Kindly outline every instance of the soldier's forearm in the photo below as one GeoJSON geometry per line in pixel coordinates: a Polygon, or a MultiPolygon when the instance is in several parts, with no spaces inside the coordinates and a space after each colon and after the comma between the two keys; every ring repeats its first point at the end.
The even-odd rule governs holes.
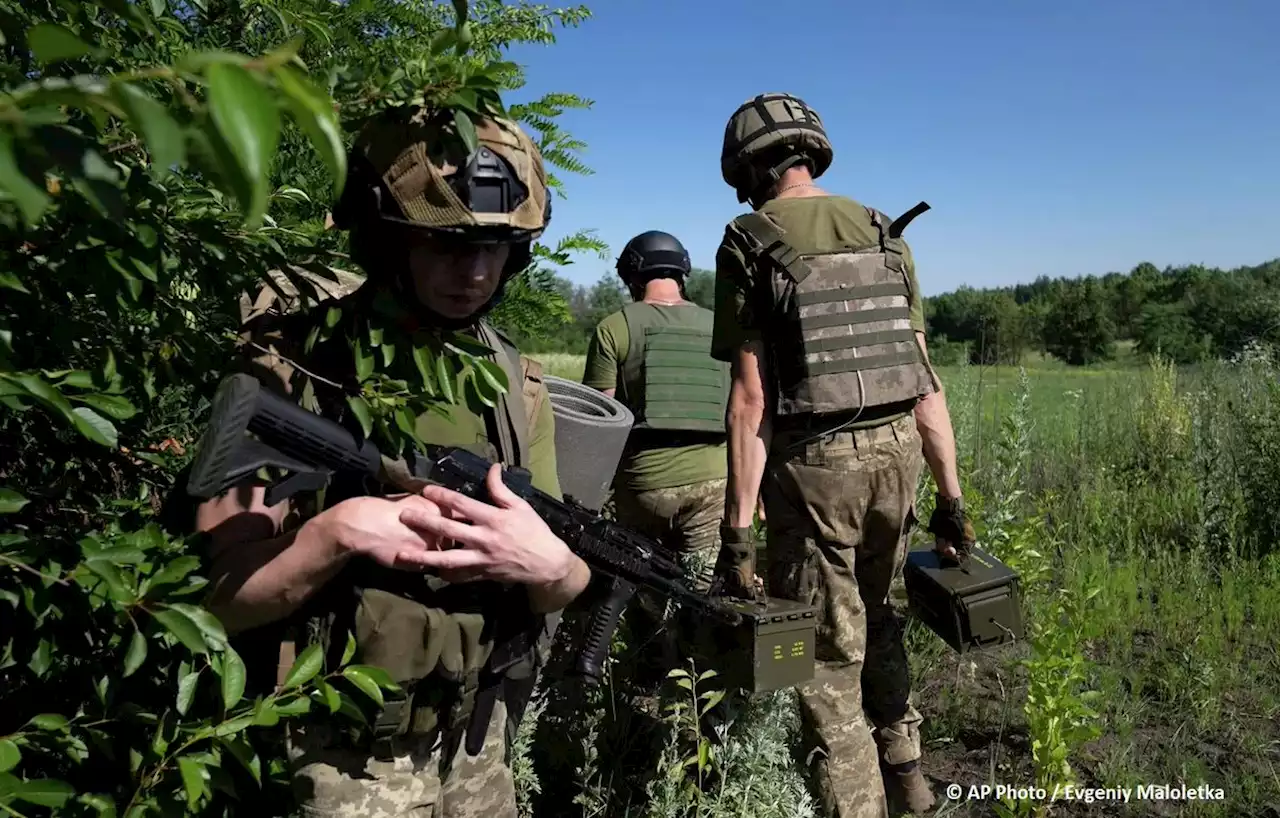
{"type": "Polygon", "coordinates": [[[923,453],[940,494],[948,499],[962,496],[957,467],[956,446],[953,429],[944,393],[940,391],[929,395],[918,403],[914,411],[916,422],[922,438],[923,453]]]}
{"type": "Polygon", "coordinates": [[[270,540],[243,543],[232,549],[225,549],[211,570],[214,590],[205,604],[220,620],[229,634],[234,634],[284,618],[294,612],[306,600],[336,575],[349,556],[329,530],[325,515],[321,514],[298,529],[270,540]]]}
{"type": "Polygon", "coordinates": [[[743,398],[735,389],[731,394],[727,416],[728,436],[728,469],[726,493],[725,520],[731,527],[742,528],[751,526],[758,501],[767,455],[771,430],[764,403],[743,398]]]}

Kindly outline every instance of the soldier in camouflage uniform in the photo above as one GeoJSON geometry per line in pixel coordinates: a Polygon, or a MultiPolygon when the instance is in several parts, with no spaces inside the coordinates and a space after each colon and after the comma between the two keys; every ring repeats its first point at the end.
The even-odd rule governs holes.
{"type": "MultiPolygon", "coordinates": [[[[262,486],[248,483],[200,506],[196,526],[210,535],[213,591],[208,603],[235,638],[256,637],[287,670],[293,653],[310,644],[320,644],[332,668],[353,636],[356,662],[382,667],[399,686],[368,733],[353,735],[314,718],[287,735],[296,795],[305,816],[517,818],[514,781],[506,759],[510,735],[546,651],[555,615],[585,588],[591,572],[523,501],[504,487],[496,464],[487,479],[492,505],[434,486],[412,494],[371,495],[364,484],[335,478],[322,497],[305,493],[267,508],[262,486]]],[[[449,112],[422,111],[412,115],[386,114],[363,129],[349,158],[349,179],[334,214],[337,226],[351,231],[352,255],[368,275],[364,285],[311,311],[287,315],[260,300],[242,336],[248,368],[268,387],[359,432],[345,400],[355,363],[344,335],[373,313],[386,318],[384,342],[393,340],[411,368],[425,327],[461,331],[489,347],[512,387],[491,410],[463,403],[449,407],[449,417],[426,411],[413,422],[413,435],[424,443],[465,447],[504,465],[528,469],[536,487],[558,498],[553,414],[538,368],[483,320],[511,276],[529,265],[531,242],[545,230],[550,212],[543,161],[530,138],[509,120],[477,119],[478,145],[473,151],[454,134],[449,112]],[[330,341],[309,342],[308,331],[334,305],[342,314],[330,341]]],[[[388,374],[392,362],[376,356],[388,374]]]]}
{"type": "Polygon", "coordinates": [[[938,509],[928,525],[944,558],[953,559],[973,542],[956,474],[954,438],[940,383],[927,358],[921,297],[909,249],[899,234],[917,211],[893,220],[848,198],[826,194],[813,183],[831,163],[832,150],[817,114],[793,96],[766,93],[742,105],[727,124],[722,156],[723,177],[754,210],[730,222],[718,252],[713,356],[732,364],[733,377],[728,411],[729,481],[717,581],[744,596],[755,574],[749,527],[757,493],[762,490],[768,528],[765,582],[769,594],[819,606],[816,679],[800,691],[815,776],[827,813],[842,818],[879,818],[892,807],[923,814],[934,799],[920,770],[919,715],[909,701],[910,677],[898,622],[889,602],[890,584],[904,562],[923,454],[938,486],[938,509]]]}
{"type": "MultiPolygon", "coordinates": [[[[635,236],[624,248],[615,267],[634,302],[600,321],[589,345],[583,383],[621,401],[636,417],[612,487],[618,521],[663,543],[682,558],[691,574],[700,575],[715,559],[724,504],[726,465],[724,415],[728,389],[728,366],[709,357],[713,312],[686,299],[684,280],[692,269],[688,252],[675,236],[660,231],[649,231],[635,236]]],[[[627,615],[632,634],[660,632],[656,597],[642,592],[627,615]]],[[[661,641],[665,665],[674,659],[673,637],[661,641]]]]}

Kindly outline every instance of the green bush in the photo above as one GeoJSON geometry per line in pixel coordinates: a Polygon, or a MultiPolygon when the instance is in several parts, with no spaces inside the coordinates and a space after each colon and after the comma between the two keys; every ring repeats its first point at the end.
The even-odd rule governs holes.
{"type": "MultiPolygon", "coordinates": [[[[209,396],[229,362],[242,295],[257,292],[274,269],[308,298],[346,262],[342,234],[324,229],[328,207],[343,185],[349,132],[374,110],[423,102],[454,109],[458,132],[465,140],[472,116],[501,105],[499,93],[521,88],[523,71],[500,55],[512,42],[553,42],[555,25],[577,25],[588,13],[488,1],[408,7],[389,0],[343,6],[284,0],[268,4],[105,0],[89,3],[0,3],[0,82],[0,449],[7,453],[0,468],[0,677],[0,809],[7,814],[233,814],[240,799],[272,804],[282,770],[279,723],[318,707],[358,723],[389,683],[376,667],[324,667],[318,652],[306,650],[277,694],[251,696],[250,673],[217,620],[200,605],[206,589],[198,540],[185,536],[191,520],[161,515],[194,446],[209,396]]],[[[581,146],[555,125],[560,111],[591,104],[568,94],[552,94],[506,110],[531,126],[552,168],[586,172],[574,154],[581,146]]],[[[568,251],[601,248],[582,235],[536,253],[540,265],[561,263],[568,251]]],[[[542,299],[540,310],[555,315],[555,299],[542,299]]]]}

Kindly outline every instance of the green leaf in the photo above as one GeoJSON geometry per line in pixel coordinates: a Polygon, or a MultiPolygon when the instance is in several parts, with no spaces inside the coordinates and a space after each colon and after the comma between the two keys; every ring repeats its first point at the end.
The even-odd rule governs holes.
{"type": "Polygon", "coordinates": [[[191,669],[180,677],[176,702],[176,708],[179,714],[185,716],[194,699],[201,670],[191,669]]]}
{"type": "Polygon", "coordinates": [[[87,439],[112,449],[118,448],[118,432],[113,424],[89,407],[81,406],[72,409],[73,421],[76,429],[87,439]]]}
{"type": "Polygon", "coordinates": [[[52,663],[52,650],[51,643],[46,639],[40,639],[37,647],[28,663],[29,669],[38,676],[42,677],[48,670],[52,663]]]}
{"type": "Polygon", "coordinates": [[[261,762],[256,752],[244,739],[237,737],[218,737],[218,741],[251,775],[260,785],[261,782],[261,762]]]}
{"type": "Polygon", "coordinates": [[[0,739],[0,773],[5,773],[17,766],[21,759],[21,753],[17,745],[11,739],[0,739]]]}
{"type": "Polygon", "coordinates": [[[335,713],[339,710],[341,703],[341,699],[337,690],[327,682],[322,679],[317,681],[314,695],[328,707],[330,713],[335,713]]]}
{"type": "Polygon", "coordinates": [[[333,182],[333,194],[336,198],[341,194],[346,178],[346,154],[340,130],[331,101],[289,65],[274,69],[274,76],[287,97],[290,113],[294,120],[307,135],[317,153],[330,172],[333,182]]]}
{"type": "Polygon", "coordinates": [[[356,641],[353,634],[349,632],[341,660],[341,665],[346,665],[351,661],[355,654],[357,646],[356,641]]]}
{"type": "Polygon", "coordinates": [[[380,707],[384,706],[384,699],[382,691],[372,678],[361,671],[358,666],[344,668],[342,672],[343,677],[349,681],[371,699],[380,707]]]}
{"type": "Polygon", "coordinates": [[[55,779],[34,779],[23,782],[12,794],[20,801],[56,809],[63,806],[67,800],[75,796],[75,790],[71,785],[63,781],[55,779]]]}
{"type": "Polygon", "coordinates": [[[170,606],[160,610],[155,611],[153,615],[165,628],[172,635],[192,652],[198,654],[203,654],[208,651],[201,630],[197,624],[179,610],[173,610],[170,606]]]}
{"type": "MultiPolygon", "coordinates": [[[[112,86],[112,96],[129,118],[131,126],[140,134],[151,156],[153,173],[157,179],[164,179],[173,167],[182,165],[186,159],[186,142],[184,133],[162,105],[136,86],[128,83],[117,83],[112,86]]],[[[165,0],[152,0],[160,3],[162,14],[165,0]]]]}
{"type": "Polygon", "coordinates": [[[150,0],[150,9],[153,15],[158,18],[164,15],[167,9],[167,4],[166,0],[150,0]]]}
{"type": "Polygon", "coordinates": [[[123,676],[127,678],[135,673],[145,659],[148,651],[148,641],[141,631],[134,629],[125,658],[123,676]]]}
{"type": "Polygon", "coordinates": [[[0,131],[0,193],[15,201],[27,224],[33,226],[38,222],[51,202],[51,198],[42,186],[37,185],[26,176],[19,167],[12,152],[12,141],[8,133],[0,131]]]}
{"type": "Polygon", "coordinates": [[[424,345],[414,346],[412,356],[421,378],[421,384],[428,397],[433,397],[435,393],[435,381],[432,371],[433,364],[432,360],[433,355],[430,349],[424,345]]]}
{"type": "Polygon", "coordinates": [[[398,684],[394,682],[388,672],[384,669],[376,666],[366,665],[353,665],[352,667],[367,676],[384,689],[389,689],[397,692],[400,688],[398,684]]]}
{"type": "Polygon", "coordinates": [[[369,378],[373,371],[374,367],[374,359],[372,355],[367,352],[361,339],[357,337],[353,341],[352,346],[357,380],[362,382],[369,378]]]}
{"type": "Polygon", "coordinates": [[[214,650],[221,650],[226,646],[227,638],[224,626],[212,613],[203,608],[185,603],[173,603],[168,607],[183,614],[196,625],[206,646],[214,650]]]}
{"type": "Polygon", "coordinates": [[[78,58],[97,53],[98,49],[82,40],[78,35],[64,26],[53,23],[39,23],[27,31],[27,43],[36,60],[45,65],[49,65],[78,58]]]}
{"type": "Polygon", "coordinates": [[[436,371],[438,384],[446,401],[451,404],[456,402],[454,373],[450,361],[447,356],[442,355],[436,358],[436,371]]]}
{"type": "Polygon", "coordinates": [[[35,716],[30,719],[27,724],[48,732],[61,731],[65,731],[69,729],[70,723],[65,717],[60,714],[54,713],[44,713],[35,716]]]}
{"type": "Polygon", "coordinates": [[[222,694],[224,707],[229,710],[233,707],[242,699],[246,684],[246,667],[236,651],[228,645],[223,654],[222,685],[222,694]]]}
{"type": "Polygon", "coordinates": [[[149,578],[148,592],[165,585],[180,584],[189,574],[200,566],[200,558],[193,556],[183,556],[164,566],[149,578]]]}
{"type": "Polygon", "coordinates": [[[109,596],[116,601],[123,602],[131,599],[131,595],[119,567],[110,561],[101,559],[88,559],[83,564],[86,569],[101,580],[106,585],[109,596]]]}
{"type": "Polygon", "coordinates": [[[323,663],[323,653],[319,644],[312,644],[305,649],[302,654],[298,656],[285,679],[284,688],[286,689],[298,686],[310,680],[321,670],[323,663]]]}
{"type": "Polygon", "coordinates": [[[214,729],[213,734],[216,737],[224,737],[234,735],[253,725],[257,718],[256,714],[251,713],[237,717],[221,723],[214,729]]]}
{"type": "Polygon", "coordinates": [[[484,360],[477,360],[476,365],[481,376],[496,394],[506,393],[509,389],[509,382],[505,372],[501,366],[495,362],[484,360]]]}
{"type": "Polygon", "coordinates": [[[414,417],[411,411],[405,406],[400,406],[395,409],[394,417],[396,425],[407,437],[410,441],[416,439],[416,434],[414,417]]]}
{"type": "Polygon", "coordinates": [[[275,709],[278,714],[282,716],[291,716],[300,715],[309,712],[311,704],[311,699],[304,697],[298,697],[282,704],[277,705],[275,709]]]}
{"type": "Polygon", "coordinates": [[[16,275],[10,271],[0,271],[0,288],[8,289],[23,293],[30,294],[30,292],[16,275]]]}
{"type": "Polygon", "coordinates": [[[205,75],[208,83],[210,112],[215,125],[231,152],[238,166],[236,193],[250,226],[257,227],[265,211],[269,192],[268,170],[279,143],[281,125],[278,112],[266,90],[253,74],[239,65],[217,62],[208,66],[205,75]]]}
{"type": "Polygon", "coordinates": [[[8,488],[0,488],[0,514],[10,514],[18,512],[30,502],[24,496],[13,490],[8,488]]]}
{"type": "Polygon", "coordinates": [[[274,726],[280,722],[279,715],[276,711],[274,701],[270,699],[260,699],[255,706],[253,725],[258,726],[274,726]]]}
{"type": "Polygon", "coordinates": [[[361,396],[348,396],[346,399],[349,406],[360,424],[364,437],[368,438],[372,431],[373,421],[370,409],[366,400],[361,396]]]}
{"type": "Polygon", "coordinates": [[[478,148],[478,137],[475,125],[470,116],[465,112],[459,109],[454,111],[454,121],[458,134],[462,139],[467,149],[468,153],[472,153],[478,148]]]}
{"type": "Polygon", "coordinates": [[[188,808],[194,808],[195,804],[207,793],[207,789],[204,778],[205,772],[205,765],[197,759],[191,756],[182,756],[177,760],[187,799],[188,808]]]}

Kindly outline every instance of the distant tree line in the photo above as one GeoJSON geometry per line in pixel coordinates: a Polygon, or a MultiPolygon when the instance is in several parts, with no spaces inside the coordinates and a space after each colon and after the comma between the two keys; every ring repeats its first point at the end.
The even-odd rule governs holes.
{"type": "MultiPolygon", "coordinates": [[[[966,287],[924,300],[931,355],[939,364],[956,363],[965,357],[972,363],[1015,364],[1034,351],[1075,366],[1114,360],[1120,342],[1129,341],[1140,356],[1157,352],[1181,364],[1234,355],[1253,345],[1268,346],[1280,343],[1280,258],[1262,264],[1226,270],[1195,265],[1160,268],[1145,262],[1126,272],[1076,278],[1041,276],[1029,284],[981,289],[966,287]]],[[[576,285],[549,270],[539,270],[515,285],[498,319],[531,351],[584,353],[596,324],[630,300],[615,274],[607,273],[591,286],[576,285]]],[[[696,268],[685,285],[689,299],[710,308],[713,302],[714,273],[696,268]]]]}
{"type": "Polygon", "coordinates": [[[1131,341],[1139,354],[1159,353],[1181,364],[1235,355],[1252,345],[1268,346],[1280,341],[1280,258],[1260,265],[1224,270],[1195,265],[1159,269],[1145,261],[1129,272],[1069,279],[1041,277],[1029,284],[979,290],[967,287],[925,300],[931,347],[938,347],[940,355],[954,360],[966,355],[972,363],[1016,363],[1029,351],[1043,352],[1071,365],[1085,365],[1114,359],[1119,341],[1131,341]]]}

